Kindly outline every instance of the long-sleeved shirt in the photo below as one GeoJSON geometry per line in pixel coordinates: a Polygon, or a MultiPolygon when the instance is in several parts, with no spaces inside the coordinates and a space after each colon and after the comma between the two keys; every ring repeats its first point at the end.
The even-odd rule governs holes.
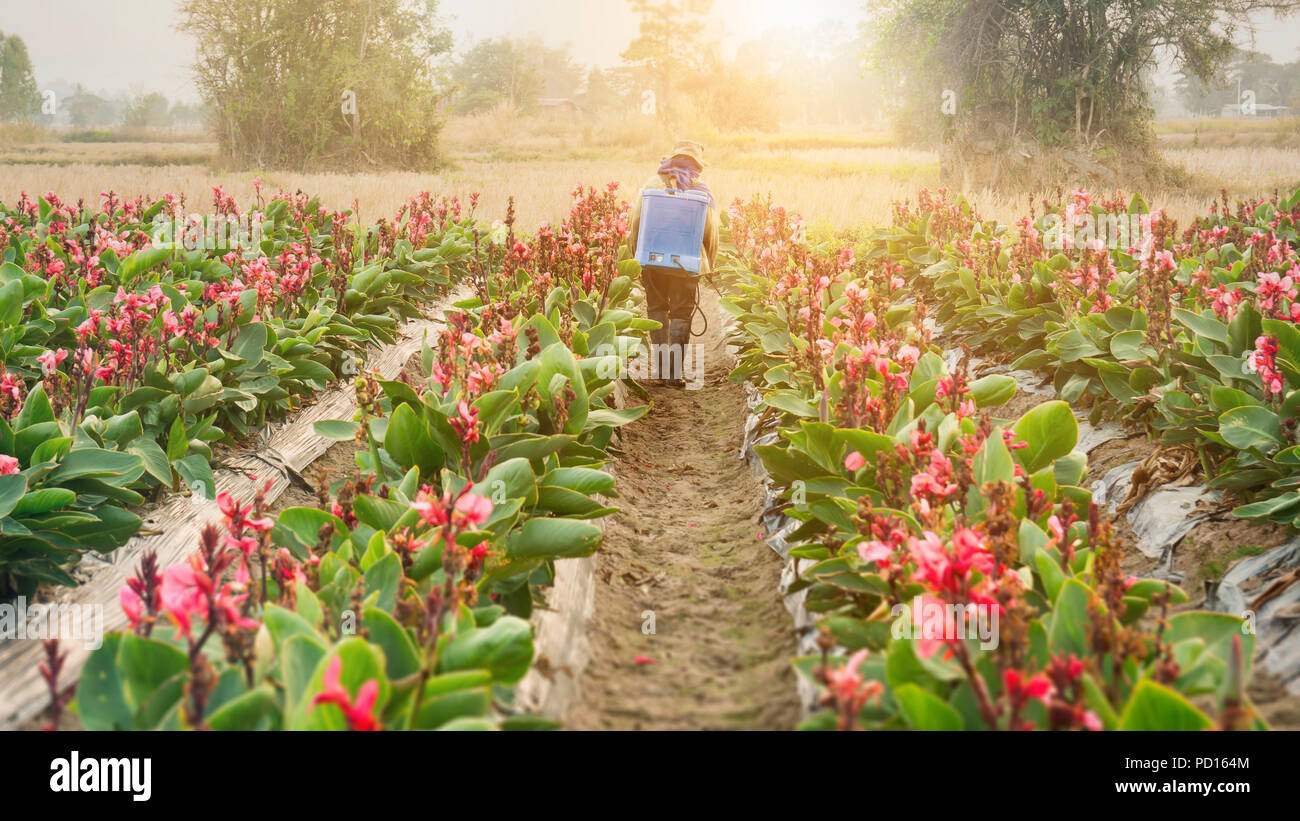
{"type": "MultiPolygon", "coordinates": [[[[716,206],[708,206],[703,241],[703,253],[701,258],[700,275],[705,276],[711,273],[714,267],[719,241],[719,220],[716,206]]],[[[630,223],[630,230],[627,240],[628,255],[635,256],[641,209],[641,197],[638,195],[629,215],[630,223]]],[[[656,174],[650,177],[638,190],[653,189],[667,190],[671,177],[656,174]]]]}

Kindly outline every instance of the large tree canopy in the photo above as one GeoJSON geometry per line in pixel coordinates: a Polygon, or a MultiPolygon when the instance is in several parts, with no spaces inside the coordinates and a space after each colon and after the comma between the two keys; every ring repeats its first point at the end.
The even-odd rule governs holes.
{"type": "Polygon", "coordinates": [[[675,93],[690,75],[702,73],[705,64],[706,18],[712,7],[712,0],[628,0],[628,5],[640,18],[638,33],[622,54],[623,61],[641,71],[650,86],[647,90],[653,92],[660,117],[669,121],[673,119],[678,102],[675,93]]]}
{"type": "Polygon", "coordinates": [[[16,35],[6,36],[0,31],[0,120],[26,119],[38,113],[41,101],[33,74],[32,65],[24,41],[16,35]]]}
{"type": "Polygon", "coordinates": [[[1014,139],[1023,135],[1045,145],[1144,145],[1150,112],[1142,78],[1162,53],[1170,53],[1181,70],[1194,77],[1208,80],[1233,53],[1237,26],[1252,12],[1269,9],[1285,13],[1297,7],[1295,0],[976,0],[888,0],[870,3],[880,22],[872,53],[880,69],[893,77],[900,91],[898,119],[913,136],[977,131],[1014,139]]]}
{"type": "Polygon", "coordinates": [[[648,102],[647,92],[653,95],[653,109],[660,122],[671,127],[677,127],[688,121],[691,108],[718,128],[772,130],[779,126],[780,117],[776,84],[771,76],[751,64],[748,68],[728,63],[722,59],[721,39],[723,27],[712,24],[709,18],[713,0],[628,0],[629,8],[640,17],[638,33],[621,55],[637,80],[637,99],[648,102]]]}
{"type": "Polygon", "coordinates": [[[573,63],[566,48],[549,48],[537,36],[524,40],[502,38],[481,41],[468,50],[452,67],[451,76],[463,94],[456,109],[464,114],[504,101],[521,110],[533,111],[539,97],[572,98],[581,82],[582,70],[573,63]]]}
{"type": "Polygon", "coordinates": [[[433,74],[433,58],[450,50],[450,36],[437,24],[435,0],[182,0],[182,28],[192,34],[199,50],[195,71],[199,90],[214,114],[220,148],[234,163],[262,167],[338,167],[364,164],[426,169],[437,163],[438,95],[433,74]]]}

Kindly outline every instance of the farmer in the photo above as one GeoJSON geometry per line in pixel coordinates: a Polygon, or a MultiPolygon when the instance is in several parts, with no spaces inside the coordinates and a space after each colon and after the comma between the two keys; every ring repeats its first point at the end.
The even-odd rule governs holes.
{"type": "MultiPolygon", "coordinates": [[[[670,155],[662,161],[656,174],[643,184],[642,191],[649,190],[695,192],[689,199],[697,204],[686,218],[702,220],[702,247],[689,255],[698,257],[698,262],[683,266],[676,254],[670,255],[676,266],[643,248],[641,277],[646,296],[648,318],[661,324],[661,328],[650,331],[652,373],[670,387],[684,388],[683,364],[691,333],[692,316],[696,308],[699,277],[710,275],[713,269],[719,240],[717,207],[711,192],[699,179],[704,166],[702,145],[696,141],[684,140],[677,143],[670,155]],[[698,203],[702,200],[706,203],[701,209],[698,203]]],[[[633,206],[630,216],[629,251],[636,258],[646,198],[643,194],[633,206]]]]}

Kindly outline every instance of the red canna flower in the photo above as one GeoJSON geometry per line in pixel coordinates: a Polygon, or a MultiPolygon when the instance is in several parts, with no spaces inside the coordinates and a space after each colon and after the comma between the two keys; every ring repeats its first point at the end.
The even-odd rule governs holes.
{"type": "Polygon", "coordinates": [[[1027,677],[1019,671],[1014,669],[1007,669],[1004,674],[1004,683],[1006,691],[1013,705],[1018,708],[1031,700],[1039,700],[1045,705],[1050,703],[1050,698],[1053,691],[1052,683],[1045,673],[1037,673],[1027,677]]]}

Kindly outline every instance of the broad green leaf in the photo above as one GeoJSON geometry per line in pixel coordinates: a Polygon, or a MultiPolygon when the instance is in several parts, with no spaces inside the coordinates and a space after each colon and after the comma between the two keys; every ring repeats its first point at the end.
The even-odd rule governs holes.
{"type": "Polygon", "coordinates": [[[1180,694],[1149,679],[1144,679],[1138,683],[1122,712],[1119,728],[1123,730],[1148,731],[1197,731],[1206,729],[1212,725],[1211,720],[1180,694]]]}
{"type": "Polygon", "coordinates": [[[1015,396],[1017,384],[1013,377],[1003,374],[990,374],[974,381],[970,386],[971,397],[978,408],[997,406],[1004,404],[1015,396]]]}
{"type": "Polygon", "coordinates": [[[1019,440],[1026,443],[1025,447],[1014,450],[1013,455],[1028,472],[1034,472],[1073,451],[1078,437],[1078,424],[1069,405],[1061,400],[1052,400],[1039,405],[1026,412],[1013,426],[1013,430],[1019,440]]]}
{"type": "Polygon", "coordinates": [[[908,683],[895,688],[892,693],[894,699],[898,704],[903,718],[912,729],[924,731],[958,731],[963,729],[964,724],[959,713],[949,705],[931,693],[914,684],[908,683]]]}
{"type": "Polygon", "coordinates": [[[566,519],[534,518],[528,520],[521,529],[511,534],[506,544],[506,556],[511,559],[544,558],[549,559],[578,557],[590,555],[600,543],[602,533],[599,527],[580,520],[566,519]]]}
{"type": "Polygon", "coordinates": [[[1280,423],[1276,414],[1265,408],[1253,405],[1247,405],[1226,411],[1219,418],[1219,433],[1227,443],[1241,450],[1256,448],[1269,453],[1283,443],[1280,423]]]}
{"type": "Polygon", "coordinates": [[[490,670],[496,683],[515,684],[528,671],[533,659],[532,627],[528,621],[512,616],[505,616],[496,620],[490,627],[473,629],[450,640],[440,650],[438,660],[439,672],[443,672],[481,668],[490,670]]]}

